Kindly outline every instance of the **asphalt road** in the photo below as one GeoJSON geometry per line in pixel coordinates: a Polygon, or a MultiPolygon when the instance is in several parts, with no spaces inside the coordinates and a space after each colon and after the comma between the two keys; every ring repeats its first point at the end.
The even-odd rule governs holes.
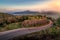
{"type": "Polygon", "coordinates": [[[51,27],[53,24],[51,20],[50,23],[41,27],[36,27],[26,28],[22,28],[11,30],[3,32],[0,32],[0,40],[7,40],[17,36],[19,36],[31,33],[36,32],[43,30],[44,30],[51,27]]]}

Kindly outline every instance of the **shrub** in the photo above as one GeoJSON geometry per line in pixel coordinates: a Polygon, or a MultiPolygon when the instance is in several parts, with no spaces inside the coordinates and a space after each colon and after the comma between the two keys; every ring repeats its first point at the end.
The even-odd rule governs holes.
{"type": "Polygon", "coordinates": [[[22,22],[22,26],[26,27],[27,25],[28,27],[35,26],[39,26],[47,23],[49,21],[46,19],[38,19],[40,20],[36,19],[34,20],[26,20],[22,22]]]}
{"type": "Polygon", "coordinates": [[[60,18],[58,18],[57,21],[57,25],[60,26],[60,18]]]}

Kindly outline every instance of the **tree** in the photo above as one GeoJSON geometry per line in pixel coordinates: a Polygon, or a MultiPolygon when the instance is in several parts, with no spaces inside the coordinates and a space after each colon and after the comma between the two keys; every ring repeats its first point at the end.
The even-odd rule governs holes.
{"type": "Polygon", "coordinates": [[[20,21],[28,20],[28,16],[22,16],[20,19],[20,21]]]}
{"type": "Polygon", "coordinates": [[[60,26],[60,18],[58,18],[57,21],[57,25],[60,26]]]}

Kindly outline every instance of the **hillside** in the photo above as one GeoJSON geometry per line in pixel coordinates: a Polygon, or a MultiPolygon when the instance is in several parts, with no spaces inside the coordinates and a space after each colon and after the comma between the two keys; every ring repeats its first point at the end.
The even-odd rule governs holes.
{"type": "Polygon", "coordinates": [[[14,17],[16,16],[6,13],[1,13],[0,11],[0,18],[5,18],[10,17],[14,17]]]}
{"type": "Polygon", "coordinates": [[[6,23],[8,24],[12,22],[16,21],[16,17],[13,15],[6,13],[1,13],[0,11],[0,25],[2,25],[6,23]]]}

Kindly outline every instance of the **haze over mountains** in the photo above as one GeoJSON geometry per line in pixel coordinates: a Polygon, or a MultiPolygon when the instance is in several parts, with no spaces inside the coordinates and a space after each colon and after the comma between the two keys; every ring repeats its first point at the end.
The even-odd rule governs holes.
{"type": "Polygon", "coordinates": [[[55,19],[59,17],[60,17],[60,13],[59,12],[51,11],[40,11],[42,12],[34,11],[26,10],[24,11],[12,12],[8,14],[19,15],[44,15],[55,18],[55,19]]]}
{"type": "Polygon", "coordinates": [[[36,11],[32,11],[26,10],[27,11],[16,12],[13,14],[33,14],[40,13],[36,11]]]}
{"type": "Polygon", "coordinates": [[[60,17],[60,13],[59,12],[51,11],[44,11],[38,12],[40,11],[36,11],[24,10],[26,11],[22,11],[14,12],[8,12],[8,14],[17,15],[44,15],[55,18],[55,19],[59,17],[60,17]]]}
{"type": "Polygon", "coordinates": [[[58,13],[59,12],[51,11],[44,11],[38,12],[40,11],[36,11],[24,10],[26,11],[22,11],[14,12],[7,12],[10,14],[43,14],[54,15],[58,13]]]}

